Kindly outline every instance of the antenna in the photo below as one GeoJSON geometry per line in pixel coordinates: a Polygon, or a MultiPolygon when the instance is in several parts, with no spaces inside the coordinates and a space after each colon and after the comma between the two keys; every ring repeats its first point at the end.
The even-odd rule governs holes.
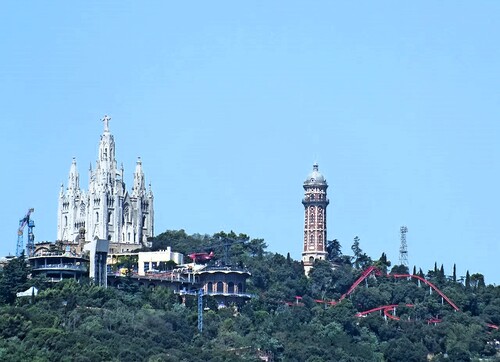
{"type": "Polygon", "coordinates": [[[408,228],[405,226],[401,226],[400,228],[401,238],[401,242],[399,252],[399,264],[408,267],[409,263],[408,262],[408,254],[406,238],[406,233],[408,232],[408,228]]]}

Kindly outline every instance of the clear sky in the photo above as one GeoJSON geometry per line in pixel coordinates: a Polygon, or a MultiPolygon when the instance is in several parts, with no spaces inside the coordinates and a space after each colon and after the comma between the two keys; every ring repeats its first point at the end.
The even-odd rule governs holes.
{"type": "Polygon", "coordinates": [[[360,236],[360,248],[376,259],[385,251],[394,264],[398,259],[400,225],[408,225],[409,263],[426,271],[442,263],[449,275],[455,262],[459,276],[468,270],[485,274],[486,282],[500,284],[499,260],[500,180],[500,46],[500,1],[383,1],[340,4],[331,1],[299,2],[289,1],[216,2],[115,1],[3,3],[0,15],[0,149],[3,161],[1,180],[0,254],[15,253],[19,219],[33,206],[36,241],[56,239],[57,205],[60,183],[66,184],[72,157],[77,157],[81,186],[87,188],[89,163],[95,163],[103,115],[111,115],[110,128],[115,137],[117,161],[123,162],[129,189],[137,156],[141,156],[147,182],[151,182],[155,198],[155,233],[181,228],[192,234],[233,230],[266,239],[268,249],[300,259],[303,227],[302,185],[315,160],[329,183],[328,239],[339,238],[347,255],[355,235],[360,236]]]}

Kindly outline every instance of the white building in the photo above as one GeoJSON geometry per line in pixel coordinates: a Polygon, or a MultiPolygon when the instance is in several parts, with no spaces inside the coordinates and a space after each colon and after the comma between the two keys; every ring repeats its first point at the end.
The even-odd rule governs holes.
{"type": "Polygon", "coordinates": [[[183,254],[176,252],[172,252],[171,248],[169,247],[165,250],[161,250],[153,252],[138,252],[138,275],[142,276],[146,275],[146,271],[152,271],[160,269],[165,270],[160,265],[172,261],[179,265],[183,264],[184,260],[183,254]]]}
{"type": "Polygon", "coordinates": [[[104,130],[100,140],[98,157],[94,171],[90,166],[89,173],[89,184],[88,191],[80,189],[76,159],[71,164],[66,190],[62,184],[59,196],[57,240],[72,242],[79,240],[80,231],[85,230],[85,240],[89,241],[95,238],[108,240],[110,244],[110,253],[117,253],[134,250],[148,243],[148,238],[153,237],[154,226],[153,195],[150,184],[147,191],[145,185],[145,178],[140,157],[137,161],[133,179],[133,183],[130,192],[126,190],[123,165],[118,170],[115,158],[115,144],[113,135],[109,131],[109,117],[105,116],[103,120],[104,130]]]}

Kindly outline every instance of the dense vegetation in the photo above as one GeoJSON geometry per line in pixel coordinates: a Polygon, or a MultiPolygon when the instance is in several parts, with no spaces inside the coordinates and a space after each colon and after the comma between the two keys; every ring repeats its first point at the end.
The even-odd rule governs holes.
{"type": "MultiPolygon", "coordinates": [[[[425,361],[432,357],[432,361],[498,360],[495,340],[500,340],[500,331],[488,327],[487,323],[500,325],[500,287],[486,285],[481,274],[468,275],[462,282],[454,274],[448,277],[439,266],[424,274],[459,306],[461,312],[456,312],[425,286],[419,286],[414,280],[396,279],[384,275],[392,266],[384,254],[376,261],[361,251],[359,238],[354,240],[351,256],[343,255],[339,241],[328,242],[329,262],[316,262],[309,278],[304,277],[302,264],[289,257],[266,251],[266,245],[262,239],[251,239],[243,234],[189,235],[182,231],[166,231],[155,239],[153,249],[162,249],[168,246],[184,253],[214,249],[216,255],[224,255],[224,244],[230,252],[224,262],[247,267],[253,275],[247,288],[256,296],[239,309],[233,307],[218,309],[210,298],[205,298],[204,331],[200,334],[197,330],[197,312],[195,299],[188,299],[186,305],[181,304],[178,297],[166,288],[147,289],[128,284],[121,290],[94,286],[87,282],[66,281],[51,285],[41,278],[29,279],[29,271],[23,258],[12,260],[0,274],[0,361],[259,361],[264,354],[276,361],[425,361]],[[334,306],[317,302],[337,300],[345,293],[367,265],[376,265],[381,275],[368,278],[351,296],[334,306]],[[388,304],[398,304],[397,312],[401,320],[384,320],[383,315],[374,312],[365,318],[355,317],[356,312],[388,304]],[[26,289],[34,284],[41,290],[36,298],[16,298],[15,293],[26,289]],[[429,318],[440,318],[442,323],[428,323],[429,318]],[[415,307],[405,307],[409,302],[415,307]]],[[[393,272],[408,272],[404,266],[394,266],[393,272]]]]}

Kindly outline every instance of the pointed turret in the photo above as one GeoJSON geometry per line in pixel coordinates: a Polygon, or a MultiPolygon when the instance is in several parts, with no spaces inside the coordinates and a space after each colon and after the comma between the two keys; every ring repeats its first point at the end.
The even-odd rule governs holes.
{"type": "Polygon", "coordinates": [[[77,170],[76,160],[77,159],[73,158],[72,163],[70,169],[68,180],[68,187],[67,185],[68,190],[77,191],[79,190],[79,174],[77,170]]]}
{"type": "Polygon", "coordinates": [[[142,168],[142,162],[140,157],[138,157],[134,174],[134,180],[132,192],[132,196],[136,197],[144,194],[146,190],[145,187],[145,181],[144,174],[142,168]]]}
{"type": "Polygon", "coordinates": [[[104,131],[102,135],[101,134],[101,139],[99,147],[99,155],[98,162],[104,163],[103,168],[107,168],[112,167],[116,168],[115,153],[115,147],[114,138],[111,134],[109,128],[109,121],[112,119],[106,115],[102,120],[104,124],[104,131]]]}

